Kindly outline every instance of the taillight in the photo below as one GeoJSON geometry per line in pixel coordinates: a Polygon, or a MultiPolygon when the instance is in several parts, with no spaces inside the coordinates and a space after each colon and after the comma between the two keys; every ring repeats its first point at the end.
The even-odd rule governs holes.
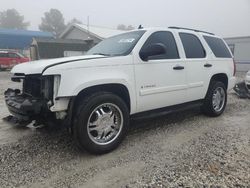
{"type": "Polygon", "coordinates": [[[233,76],[237,75],[236,74],[236,63],[234,59],[233,58],[234,69],[233,76]]]}

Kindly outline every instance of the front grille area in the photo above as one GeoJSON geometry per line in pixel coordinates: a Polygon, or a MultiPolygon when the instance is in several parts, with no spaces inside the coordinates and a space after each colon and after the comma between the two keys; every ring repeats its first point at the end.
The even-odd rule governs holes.
{"type": "Polygon", "coordinates": [[[23,81],[23,94],[26,94],[36,98],[41,98],[42,96],[42,79],[40,75],[31,75],[29,76],[25,76],[24,80],[23,81]]]}
{"type": "Polygon", "coordinates": [[[53,76],[49,76],[33,75],[15,74],[12,78],[12,80],[18,82],[22,82],[23,84],[22,94],[30,97],[42,99],[49,100],[53,99],[53,84],[54,80],[53,76]]]}

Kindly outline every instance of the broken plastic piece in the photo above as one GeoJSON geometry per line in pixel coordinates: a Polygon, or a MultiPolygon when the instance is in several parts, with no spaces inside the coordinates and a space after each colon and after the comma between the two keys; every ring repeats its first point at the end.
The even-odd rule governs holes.
{"type": "Polygon", "coordinates": [[[249,98],[250,100],[250,95],[249,91],[246,86],[245,82],[241,82],[237,84],[236,84],[234,88],[235,93],[236,91],[237,96],[241,97],[239,98],[245,98],[243,99],[249,98]]]}

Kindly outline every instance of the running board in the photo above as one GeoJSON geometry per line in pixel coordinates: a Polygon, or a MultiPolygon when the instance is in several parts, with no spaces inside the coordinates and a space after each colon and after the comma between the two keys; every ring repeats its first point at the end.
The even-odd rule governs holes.
{"type": "Polygon", "coordinates": [[[195,101],[182,104],[171,106],[163,108],[152,110],[144,112],[142,112],[131,115],[131,119],[133,120],[150,119],[157,117],[162,116],[173,113],[183,111],[190,109],[199,107],[203,105],[203,100],[199,100],[195,101]]]}

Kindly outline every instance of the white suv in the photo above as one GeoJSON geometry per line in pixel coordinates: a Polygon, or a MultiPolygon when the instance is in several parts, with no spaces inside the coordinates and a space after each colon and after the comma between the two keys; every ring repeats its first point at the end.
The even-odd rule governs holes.
{"type": "Polygon", "coordinates": [[[12,81],[23,82],[23,90],[9,89],[5,92],[5,100],[10,112],[25,125],[36,119],[36,124],[47,124],[52,121],[57,122],[59,121],[70,127],[78,146],[92,153],[103,153],[108,152],[116,148],[124,138],[129,128],[130,118],[149,117],[159,114],[165,114],[176,110],[199,105],[204,113],[210,116],[218,116],[222,114],[225,108],[227,100],[227,92],[235,85],[235,67],[231,52],[223,40],[213,34],[201,31],[175,27],[163,28],[139,29],[106,39],[94,47],[84,56],[46,60],[31,62],[15,66],[12,70],[12,81]]]}

